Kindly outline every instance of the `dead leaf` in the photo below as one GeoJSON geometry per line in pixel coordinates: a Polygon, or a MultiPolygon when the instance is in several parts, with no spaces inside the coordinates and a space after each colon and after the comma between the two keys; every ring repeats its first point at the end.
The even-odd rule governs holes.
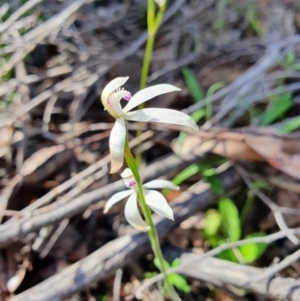
{"type": "MultiPolygon", "coordinates": [[[[198,155],[202,155],[209,152],[225,157],[231,160],[246,161],[262,161],[265,159],[256,152],[243,141],[243,136],[239,133],[233,133],[234,135],[228,131],[223,133],[223,131],[219,133],[215,132],[200,132],[196,135],[190,135],[186,137],[183,144],[180,148],[180,153],[183,154],[193,153],[198,155]]],[[[173,143],[173,149],[179,149],[178,142],[173,143]]]]}
{"type": "Polygon", "coordinates": [[[300,140],[296,141],[291,141],[282,138],[278,136],[269,136],[265,135],[261,136],[247,135],[245,137],[245,142],[253,149],[262,156],[263,156],[268,163],[277,169],[278,169],[295,178],[300,179],[300,140]]]}
{"type": "Polygon", "coordinates": [[[224,129],[214,129],[209,132],[200,132],[196,135],[191,135],[186,138],[181,148],[182,153],[190,153],[203,154],[207,152],[211,152],[225,157],[232,160],[245,161],[266,161],[275,168],[295,178],[300,179],[300,142],[299,135],[281,135],[272,127],[266,128],[244,128],[236,130],[224,129]]]}

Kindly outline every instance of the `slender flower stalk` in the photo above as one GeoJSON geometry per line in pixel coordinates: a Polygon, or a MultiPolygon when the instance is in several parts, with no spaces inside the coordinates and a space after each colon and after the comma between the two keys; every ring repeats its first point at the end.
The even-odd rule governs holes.
{"type": "MultiPolygon", "coordinates": [[[[146,44],[144,57],[141,74],[140,85],[140,89],[144,89],[147,85],[147,80],[149,72],[152,55],[154,46],[155,38],[165,12],[167,0],[148,0],[147,16],[147,20],[148,36],[146,44]],[[155,2],[158,7],[158,11],[155,16],[155,2]]],[[[141,160],[141,141],[138,142],[136,153],[136,159],[139,167],[141,160]]],[[[137,137],[140,137],[142,132],[142,128],[139,122],[136,134],[137,137]]],[[[138,109],[143,109],[145,104],[140,104],[138,109]]]]}
{"type": "Polygon", "coordinates": [[[162,20],[166,7],[166,0],[148,0],[147,17],[148,36],[143,63],[141,75],[140,85],[140,89],[144,89],[147,85],[147,78],[149,73],[149,69],[151,61],[153,50],[154,43],[156,35],[162,20]],[[155,16],[155,2],[158,6],[158,11],[155,16]]]}
{"type": "Polygon", "coordinates": [[[125,216],[129,223],[136,228],[142,231],[147,231],[155,257],[159,260],[161,271],[163,274],[167,289],[171,299],[176,301],[180,300],[169,280],[167,275],[156,229],[152,219],[150,208],[155,212],[165,217],[173,220],[173,213],[171,208],[163,196],[158,192],[150,189],[155,188],[169,188],[178,189],[178,187],[165,180],[155,180],[143,185],[138,169],[138,165],[131,153],[129,146],[127,126],[127,121],[158,122],[176,124],[186,126],[198,130],[198,127],[191,117],[185,114],[174,110],[166,109],[157,109],[151,108],[131,111],[136,107],[154,97],[162,94],[180,90],[173,85],[163,84],[143,89],[138,92],[133,96],[127,91],[121,88],[128,79],[128,77],[120,77],[113,80],[106,85],[101,95],[101,100],[105,108],[116,120],[115,124],[111,132],[109,143],[111,158],[111,173],[119,171],[123,164],[124,158],[129,168],[124,171],[122,175],[126,185],[129,190],[119,192],[111,197],[106,204],[104,212],[106,212],[116,203],[124,198],[129,197],[125,207],[125,216]],[[123,109],[120,103],[121,99],[128,101],[123,109]],[[138,210],[138,202],[139,202],[145,221],[143,219],[138,210]]]}

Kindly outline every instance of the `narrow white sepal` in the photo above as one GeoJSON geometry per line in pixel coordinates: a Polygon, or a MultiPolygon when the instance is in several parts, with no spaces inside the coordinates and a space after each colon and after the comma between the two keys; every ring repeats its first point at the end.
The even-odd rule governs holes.
{"type": "Polygon", "coordinates": [[[145,232],[149,231],[150,229],[149,225],[143,220],[138,209],[137,199],[137,195],[135,191],[129,198],[125,205],[124,214],[126,219],[130,225],[139,230],[145,232]]]}
{"type": "Polygon", "coordinates": [[[133,193],[132,190],[125,190],[127,191],[123,191],[116,193],[106,202],[104,210],[104,213],[107,213],[110,208],[117,203],[127,197],[133,193]]]}
{"type": "Polygon", "coordinates": [[[101,96],[101,100],[103,104],[105,103],[107,99],[110,95],[113,92],[120,87],[122,87],[128,79],[130,77],[117,77],[108,83],[103,90],[101,96]]]}
{"type": "Polygon", "coordinates": [[[192,118],[186,114],[174,110],[168,109],[148,108],[127,113],[123,115],[126,120],[146,122],[155,122],[173,124],[179,125],[186,126],[198,131],[198,127],[192,118]]]}
{"type": "Polygon", "coordinates": [[[172,220],[174,220],[174,217],[173,212],[167,201],[162,194],[154,190],[148,190],[144,190],[147,205],[155,212],[160,215],[172,220]]]}
{"type": "Polygon", "coordinates": [[[125,120],[122,118],[118,118],[115,123],[110,134],[109,145],[111,160],[111,169],[110,173],[114,173],[118,172],[121,168],[123,164],[124,158],[124,146],[126,137],[126,133],[125,120]]]}
{"type": "Polygon", "coordinates": [[[180,188],[171,182],[167,180],[161,179],[156,179],[158,180],[154,180],[144,184],[143,183],[143,187],[147,189],[162,189],[167,188],[177,190],[181,189],[180,188]]]}
{"type": "Polygon", "coordinates": [[[180,89],[172,85],[166,84],[160,84],[150,87],[148,87],[139,91],[134,95],[123,109],[125,113],[129,112],[130,110],[147,101],[159,95],[175,91],[179,91],[180,89]]]}

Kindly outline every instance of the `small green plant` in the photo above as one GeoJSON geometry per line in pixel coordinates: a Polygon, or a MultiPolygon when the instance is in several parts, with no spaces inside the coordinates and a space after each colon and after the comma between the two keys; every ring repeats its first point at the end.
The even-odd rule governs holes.
{"type": "MultiPolygon", "coordinates": [[[[192,164],[187,167],[180,172],[172,179],[172,183],[176,185],[179,185],[185,181],[189,178],[197,174],[200,174],[203,179],[210,185],[210,187],[214,193],[218,195],[222,195],[223,191],[223,188],[221,183],[217,175],[216,176],[215,168],[212,166],[218,166],[223,163],[226,162],[226,159],[220,158],[215,158],[210,161],[205,162],[207,163],[192,164]]],[[[166,188],[164,191],[163,189],[163,194],[166,194],[168,190],[166,188]]]]}
{"type": "Polygon", "coordinates": [[[297,71],[299,71],[300,69],[300,65],[299,61],[296,60],[296,55],[294,50],[290,50],[283,59],[277,61],[278,64],[285,69],[291,69],[297,71]]]}
{"type": "MultiPolygon", "coordinates": [[[[190,292],[190,287],[184,277],[178,274],[174,273],[168,275],[168,279],[170,283],[180,291],[181,291],[187,294],[190,292]]],[[[164,260],[164,263],[165,269],[175,268],[179,266],[180,262],[179,258],[177,258],[172,262],[171,266],[167,261],[164,260]]],[[[160,270],[161,270],[161,266],[159,261],[156,257],[153,262],[156,267],[160,270]]],[[[156,275],[154,274],[156,273],[149,272],[148,271],[145,275],[146,278],[150,278],[156,275]]],[[[164,286],[164,292],[167,292],[165,285],[164,286]]]]}
{"type": "Polygon", "coordinates": [[[102,295],[98,297],[98,300],[101,301],[108,301],[109,299],[110,298],[106,295],[102,295]]]}
{"type": "Polygon", "coordinates": [[[221,35],[224,32],[226,24],[224,14],[225,16],[226,7],[233,3],[232,2],[231,0],[220,0],[222,1],[218,1],[216,7],[216,14],[214,24],[214,26],[213,26],[217,34],[217,35],[221,35]]]}
{"type": "Polygon", "coordinates": [[[247,6],[246,17],[249,23],[249,25],[252,30],[257,36],[262,37],[263,33],[263,30],[260,22],[259,13],[258,7],[252,4],[251,4],[247,6]]]}
{"type": "MultiPolygon", "coordinates": [[[[4,57],[0,59],[0,68],[4,66],[8,61],[9,63],[10,57],[11,56],[4,56],[4,57]]],[[[12,71],[8,71],[7,73],[2,76],[2,80],[5,81],[7,81],[11,79],[12,77],[12,71]]]]}
{"type": "Polygon", "coordinates": [[[217,82],[210,86],[205,97],[205,94],[201,86],[199,85],[198,80],[196,76],[193,71],[186,67],[185,66],[182,70],[185,82],[192,97],[195,102],[200,102],[206,98],[206,103],[205,107],[194,112],[191,116],[194,120],[196,122],[200,120],[205,117],[206,119],[207,120],[211,118],[212,112],[212,104],[210,100],[210,99],[215,92],[224,86],[224,82],[217,82]]]}
{"type": "Polygon", "coordinates": [[[300,116],[298,116],[293,118],[280,128],[280,132],[284,134],[290,133],[300,128],[300,116]]]}
{"type": "MultiPolygon", "coordinates": [[[[294,105],[292,93],[287,91],[285,93],[284,89],[282,92],[269,98],[269,103],[265,111],[258,107],[249,107],[248,110],[252,120],[257,124],[257,120],[259,120],[258,124],[262,126],[267,126],[273,123],[281,120],[286,118],[286,114],[294,105]]],[[[296,57],[295,51],[291,50],[286,55],[283,59],[277,61],[277,64],[286,70],[293,70],[297,71],[300,70],[300,63],[297,62],[296,57]]],[[[280,128],[280,132],[284,134],[289,133],[296,130],[300,127],[300,117],[296,116],[288,121],[280,128]]],[[[278,79],[278,87],[284,88],[284,79],[278,79]]]]}
{"type": "MultiPolygon", "coordinates": [[[[279,65],[285,69],[291,69],[296,71],[300,71],[300,65],[299,60],[297,63],[295,51],[294,50],[290,50],[287,54],[285,58],[277,62],[279,65]]],[[[282,95],[280,101],[277,100],[278,103],[274,103],[273,107],[275,107],[271,110],[278,112],[279,116],[292,107],[293,103],[292,102],[292,94],[287,92],[282,95]]],[[[283,125],[280,129],[280,133],[286,134],[294,131],[300,128],[300,116],[296,116],[283,125]]]]}
{"type": "MultiPolygon", "coordinates": [[[[200,102],[206,99],[206,105],[202,108],[192,113],[191,116],[194,121],[197,122],[204,118],[207,120],[211,119],[213,109],[211,99],[212,96],[216,91],[224,86],[224,83],[218,82],[212,85],[208,90],[205,98],[205,94],[201,86],[199,85],[198,80],[194,72],[186,67],[182,67],[182,71],[186,85],[192,97],[195,102],[200,102]]],[[[178,138],[178,146],[177,152],[179,153],[181,152],[181,148],[185,139],[187,134],[181,131],[178,138]]]]}
{"type": "MultiPolygon", "coordinates": [[[[204,222],[203,233],[205,238],[213,248],[217,247],[224,243],[238,241],[242,235],[242,227],[238,209],[232,200],[227,198],[219,200],[218,210],[209,210],[206,214],[204,222]]],[[[225,250],[218,255],[219,258],[234,262],[251,263],[260,257],[265,251],[267,247],[267,244],[261,243],[253,243],[251,244],[244,245],[238,248],[225,250]]],[[[246,236],[244,238],[262,237],[266,235],[260,232],[256,232],[246,236]]]]}
{"type": "Polygon", "coordinates": [[[262,118],[261,125],[264,126],[268,125],[272,123],[280,118],[284,116],[284,115],[293,105],[292,97],[291,93],[287,92],[282,94],[281,94],[274,96],[276,97],[271,98],[270,104],[265,112],[263,113],[262,118]]]}

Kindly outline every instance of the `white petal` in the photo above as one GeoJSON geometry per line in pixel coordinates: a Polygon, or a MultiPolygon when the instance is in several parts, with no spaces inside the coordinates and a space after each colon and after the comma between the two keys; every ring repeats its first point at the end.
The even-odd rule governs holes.
{"type": "Polygon", "coordinates": [[[148,108],[146,109],[138,110],[136,111],[127,113],[122,116],[127,120],[135,121],[150,122],[157,122],[173,124],[186,126],[198,131],[198,127],[192,118],[186,114],[183,113],[175,110],[167,109],[148,108]]]}
{"type": "Polygon", "coordinates": [[[118,77],[109,82],[105,87],[102,92],[101,96],[101,100],[103,104],[105,103],[110,94],[116,90],[118,88],[124,85],[126,81],[127,81],[129,77],[118,77]]]}
{"type": "Polygon", "coordinates": [[[115,194],[106,202],[104,210],[104,213],[107,213],[110,208],[118,202],[129,196],[129,195],[133,193],[132,190],[125,190],[127,191],[122,191],[115,194]]]}
{"type": "Polygon", "coordinates": [[[130,110],[136,107],[140,104],[145,102],[159,95],[175,91],[179,91],[182,90],[174,86],[167,84],[160,84],[150,87],[148,87],[139,91],[134,95],[123,109],[125,113],[129,112],[130,110]]]}
{"type": "Polygon", "coordinates": [[[114,173],[118,172],[121,168],[123,164],[124,158],[124,145],[126,137],[126,133],[125,120],[122,118],[117,118],[115,124],[112,129],[109,140],[109,145],[111,160],[111,169],[110,173],[114,173]]]}
{"type": "Polygon", "coordinates": [[[162,189],[167,188],[177,190],[181,189],[170,181],[162,179],[158,179],[149,182],[145,184],[143,184],[143,187],[149,189],[162,189]]]}
{"type": "Polygon", "coordinates": [[[163,216],[169,219],[174,220],[174,217],[173,212],[167,201],[162,194],[156,191],[152,190],[148,190],[144,190],[147,205],[155,212],[158,214],[163,216]]]}
{"type": "Polygon", "coordinates": [[[136,228],[137,229],[144,232],[148,231],[150,228],[149,226],[142,218],[139,211],[137,201],[137,194],[134,192],[129,198],[127,202],[126,203],[124,213],[125,217],[129,224],[136,228]]]}

